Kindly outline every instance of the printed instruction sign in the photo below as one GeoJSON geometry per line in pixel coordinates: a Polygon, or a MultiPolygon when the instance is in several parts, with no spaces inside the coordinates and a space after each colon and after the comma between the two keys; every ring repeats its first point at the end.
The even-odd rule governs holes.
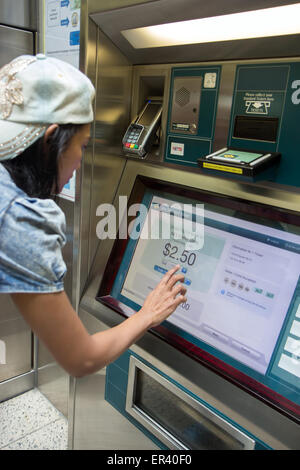
{"type": "Polygon", "coordinates": [[[48,56],[53,56],[59,59],[64,60],[69,63],[78,68],[79,64],[80,32],[80,20],[81,0],[44,0],[45,24],[45,39],[44,43],[45,53],[48,56]]]}
{"type": "MultiPolygon", "coordinates": [[[[65,61],[79,69],[80,35],[80,22],[81,0],[44,0],[44,52],[47,56],[51,56],[65,61]]],[[[76,174],[75,172],[70,180],[64,187],[59,196],[75,202],[75,192],[76,174]]]]}

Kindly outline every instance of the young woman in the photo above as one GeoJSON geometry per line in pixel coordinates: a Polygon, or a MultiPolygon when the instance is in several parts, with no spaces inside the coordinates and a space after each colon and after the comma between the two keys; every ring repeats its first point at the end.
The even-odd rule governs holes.
{"type": "Polygon", "coordinates": [[[37,56],[21,56],[0,70],[0,254],[0,293],[9,293],[23,316],[37,336],[46,345],[60,365],[72,376],[83,376],[94,372],[113,361],[150,328],[159,324],[169,316],[185,298],[186,291],[182,283],[184,275],[176,274],[180,266],[175,267],[166,274],[157,286],[147,297],[142,309],[116,327],[89,336],[69,301],[63,287],[63,280],[66,270],[61,251],[65,243],[65,217],[53,199],[53,195],[58,194],[73,174],[80,166],[83,152],[90,138],[90,124],[93,119],[92,102],[95,90],[87,77],[67,63],[40,54],[37,56]]]}

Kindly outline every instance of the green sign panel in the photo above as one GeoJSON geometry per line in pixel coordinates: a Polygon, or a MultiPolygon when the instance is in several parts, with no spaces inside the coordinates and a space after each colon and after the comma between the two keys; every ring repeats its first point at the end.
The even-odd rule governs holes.
{"type": "Polygon", "coordinates": [[[261,151],[280,152],[282,156],[274,181],[281,184],[296,186],[300,187],[300,66],[300,62],[294,63],[254,65],[242,65],[237,68],[230,127],[228,139],[228,146],[237,148],[261,151]]]}

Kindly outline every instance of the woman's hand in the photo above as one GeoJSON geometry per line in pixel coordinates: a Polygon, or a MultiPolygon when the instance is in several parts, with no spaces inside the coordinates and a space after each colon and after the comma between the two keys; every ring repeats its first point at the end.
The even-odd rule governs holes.
{"type": "Polygon", "coordinates": [[[177,307],[180,303],[186,301],[185,296],[186,290],[181,282],[185,277],[181,274],[174,274],[178,271],[179,265],[167,272],[155,289],[148,295],[141,310],[116,326],[90,336],[73,308],[64,292],[44,294],[22,293],[12,294],[13,299],[25,319],[41,341],[45,344],[59,364],[70,374],[79,377],[95,372],[115,360],[150,328],[157,325],[167,318],[177,307]]]}
{"type": "Polygon", "coordinates": [[[149,328],[156,326],[169,317],[181,303],[186,302],[186,289],[183,285],[184,278],[184,274],[175,274],[181,266],[177,265],[167,272],[156,287],[147,297],[141,310],[136,314],[139,315],[149,316],[149,328]]]}

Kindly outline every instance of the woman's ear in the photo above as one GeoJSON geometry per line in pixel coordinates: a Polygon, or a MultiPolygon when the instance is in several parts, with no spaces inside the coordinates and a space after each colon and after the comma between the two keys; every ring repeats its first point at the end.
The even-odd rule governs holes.
{"type": "Polygon", "coordinates": [[[51,137],[55,131],[59,126],[58,124],[51,124],[47,129],[44,135],[44,144],[47,144],[49,137],[51,137]]]}

